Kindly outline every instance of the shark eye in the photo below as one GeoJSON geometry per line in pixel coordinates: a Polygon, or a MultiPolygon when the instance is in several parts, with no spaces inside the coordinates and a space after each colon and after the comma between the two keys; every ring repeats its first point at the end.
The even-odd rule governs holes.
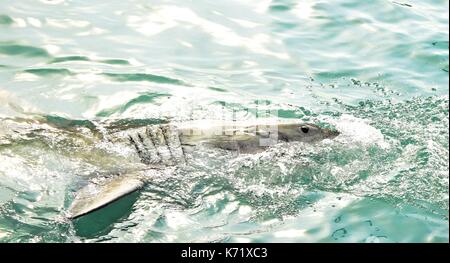
{"type": "Polygon", "coordinates": [[[300,128],[303,133],[308,133],[309,131],[309,127],[305,126],[303,126],[300,128]]]}

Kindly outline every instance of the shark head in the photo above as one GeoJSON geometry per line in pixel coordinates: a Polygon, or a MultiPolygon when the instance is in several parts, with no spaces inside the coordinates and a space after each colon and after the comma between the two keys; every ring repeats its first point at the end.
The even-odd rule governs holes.
{"type": "Polygon", "coordinates": [[[309,142],[313,142],[320,141],[326,139],[332,139],[336,137],[340,134],[338,131],[320,127],[314,124],[304,123],[297,123],[293,124],[282,124],[278,125],[278,134],[280,140],[289,142],[292,141],[309,142]]]}

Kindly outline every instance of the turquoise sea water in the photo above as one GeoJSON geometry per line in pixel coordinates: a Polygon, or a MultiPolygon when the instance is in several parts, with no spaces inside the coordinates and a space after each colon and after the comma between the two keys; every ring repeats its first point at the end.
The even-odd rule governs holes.
{"type": "Polygon", "coordinates": [[[0,9],[0,242],[449,242],[449,90],[449,2],[445,0],[301,1],[240,0],[236,1],[69,1],[65,0],[11,1],[1,0],[0,9]],[[92,144],[90,128],[121,127],[155,123],[160,120],[219,119],[233,116],[245,121],[262,113],[317,123],[341,130],[341,135],[334,140],[312,145],[295,144],[273,148],[265,153],[228,158],[215,151],[199,151],[192,165],[164,178],[155,178],[143,189],[93,214],[72,222],[64,216],[75,193],[86,181],[107,175],[111,171],[141,165],[132,153],[123,152],[107,142],[92,144]],[[35,122],[37,116],[45,116],[49,124],[35,122]]]}

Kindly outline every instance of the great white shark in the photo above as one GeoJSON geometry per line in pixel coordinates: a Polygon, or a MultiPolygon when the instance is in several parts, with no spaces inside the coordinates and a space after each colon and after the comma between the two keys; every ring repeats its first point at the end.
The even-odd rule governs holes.
{"type": "Polygon", "coordinates": [[[200,144],[215,148],[236,152],[242,154],[252,154],[261,152],[274,145],[281,142],[295,142],[313,143],[328,139],[332,139],[339,135],[338,131],[326,128],[313,124],[296,121],[284,122],[269,120],[260,120],[256,122],[238,122],[208,121],[151,125],[118,132],[111,134],[113,141],[121,141],[134,147],[141,161],[147,168],[142,171],[129,172],[114,177],[99,185],[89,185],[78,191],[68,210],[68,218],[75,219],[99,209],[129,194],[138,190],[151,180],[152,176],[170,171],[171,168],[188,162],[187,156],[200,144]]]}

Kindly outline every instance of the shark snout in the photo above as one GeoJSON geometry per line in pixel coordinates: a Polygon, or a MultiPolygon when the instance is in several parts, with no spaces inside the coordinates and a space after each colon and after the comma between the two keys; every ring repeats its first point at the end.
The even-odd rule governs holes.
{"type": "Polygon", "coordinates": [[[326,138],[332,139],[336,137],[340,134],[340,132],[336,130],[326,129],[325,128],[324,133],[326,138]]]}

